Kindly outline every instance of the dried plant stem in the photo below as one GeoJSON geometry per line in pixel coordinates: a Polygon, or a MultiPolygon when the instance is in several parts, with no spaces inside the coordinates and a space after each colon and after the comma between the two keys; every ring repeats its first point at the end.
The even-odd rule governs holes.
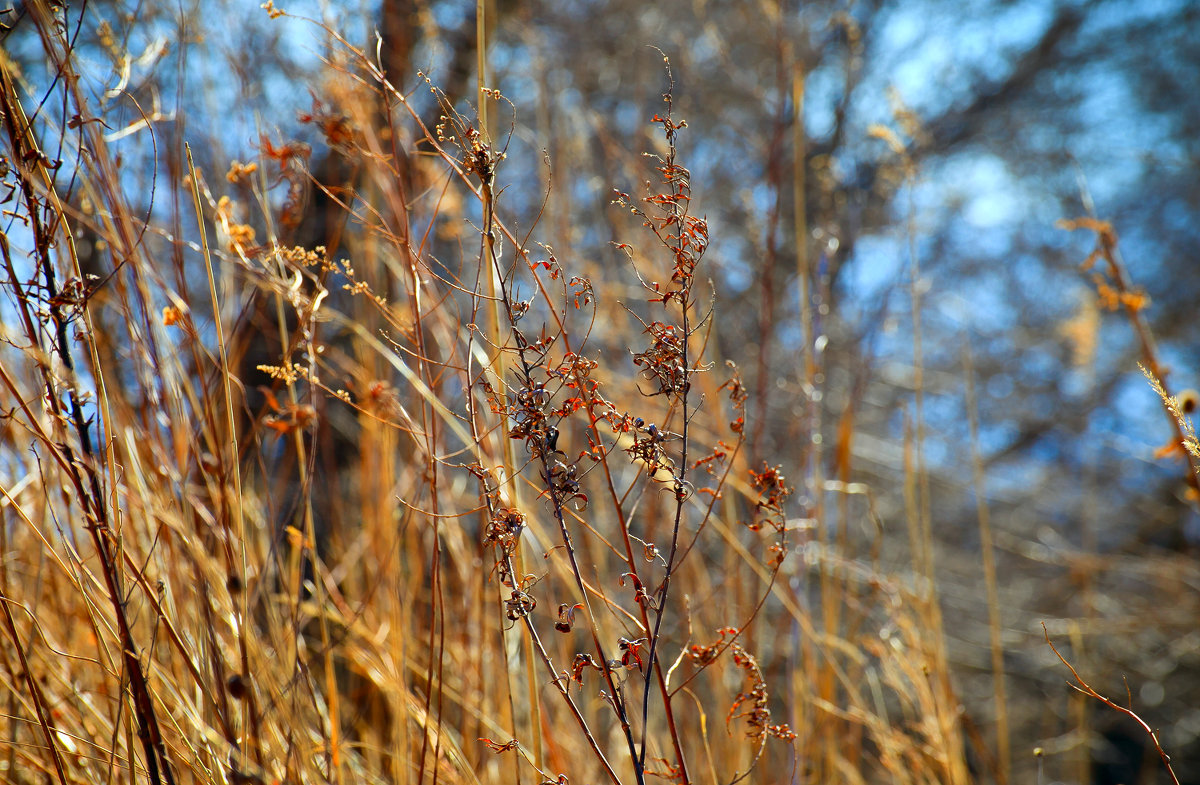
{"type": "MultiPolygon", "coordinates": [[[[804,332],[803,358],[804,362],[804,379],[811,384],[814,339],[809,289],[810,285],[809,238],[807,215],[807,139],[804,115],[806,74],[803,66],[797,59],[792,64],[792,117],[793,169],[793,230],[797,268],[797,281],[802,328],[804,332]]],[[[793,46],[786,48],[789,56],[795,58],[793,46]]]]}
{"type": "MultiPolygon", "coordinates": [[[[621,780],[612,767],[574,700],[570,697],[569,688],[570,682],[562,678],[555,678],[553,682],[559,691],[573,716],[579,724],[592,751],[596,756],[605,772],[615,785],[621,785],[621,780]]],[[[527,615],[524,619],[526,628],[533,645],[546,668],[550,673],[554,674],[554,666],[530,618],[527,615]]]]}
{"type": "MultiPolygon", "coordinates": [[[[373,58],[315,21],[328,34],[311,112],[302,115],[307,143],[261,141],[257,163],[230,165],[224,179],[198,171],[178,129],[178,157],[166,151],[174,215],[140,219],[124,190],[141,173],[98,146],[108,132],[130,138],[124,161],[162,161],[154,129],[124,119],[133,95],[106,97],[96,113],[79,104],[87,81],[54,72],[71,58],[62,9],[39,0],[51,78],[34,124],[62,145],[66,170],[3,148],[14,236],[1,235],[3,297],[29,338],[0,336],[1,430],[29,435],[31,453],[10,460],[23,475],[0,503],[26,524],[0,528],[0,671],[13,686],[4,723],[15,743],[0,758],[52,782],[396,782],[408,785],[846,781],[966,785],[934,587],[923,411],[906,420],[906,484],[915,590],[881,566],[882,523],[875,517],[870,489],[851,480],[855,428],[875,427],[863,379],[824,433],[825,412],[843,398],[841,354],[826,353],[839,259],[834,244],[816,245],[806,213],[826,188],[803,127],[809,42],[790,34],[774,38],[780,64],[766,86],[768,203],[749,200],[776,282],[796,274],[787,295],[766,278],[755,349],[705,307],[725,298],[722,275],[696,274],[710,240],[676,134],[669,88],[663,132],[648,156],[658,174],[615,199],[635,215],[603,218],[614,238],[639,221],[650,234],[627,251],[635,281],[612,268],[558,168],[540,206],[514,194],[544,170],[531,167],[506,184],[495,169],[512,149],[512,161],[530,164],[518,104],[511,130],[497,127],[503,100],[488,82],[495,0],[476,0],[476,17],[456,32],[450,95],[423,74],[415,86],[396,58],[431,51],[441,61],[443,16],[418,1],[386,0],[382,14],[421,26],[389,54],[380,39],[373,58]],[[269,401],[257,414],[245,409],[238,368],[275,376],[269,401]],[[788,369],[771,311],[798,310],[803,336],[788,369]],[[79,390],[55,352],[65,328],[79,363],[79,390]],[[256,302],[232,325],[230,286],[253,288],[256,302]],[[867,496],[879,538],[863,541],[855,493],[867,496]],[[729,353],[751,365],[722,384],[712,370],[729,353]],[[477,61],[477,117],[456,110],[476,101],[460,78],[477,61]],[[110,262],[122,269],[89,292],[87,274],[110,262]],[[159,248],[173,248],[175,279],[154,265],[159,248]],[[80,268],[69,234],[85,235],[92,252],[80,268]],[[777,703],[796,707],[789,724],[773,724],[777,703]],[[557,251],[532,239],[554,223],[557,251]],[[37,197],[25,205],[18,189],[32,177],[37,197]]],[[[572,170],[590,157],[572,138],[588,115],[553,116],[552,73],[544,81],[539,123],[572,170]]],[[[116,55],[140,36],[140,18],[76,31],[116,55]]],[[[781,0],[767,0],[764,23],[799,33],[809,23],[781,0]]],[[[920,331],[919,271],[914,263],[914,321],[920,331]]],[[[621,143],[598,131],[608,161],[621,143]]]]}
{"type": "Polygon", "coordinates": [[[966,386],[966,405],[970,438],[978,524],[979,528],[988,609],[996,724],[996,773],[997,785],[1007,785],[1011,775],[1011,750],[1009,732],[1002,635],[1002,623],[998,593],[993,537],[987,500],[984,467],[979,444],[978,410],[974,379],[974,371],[969,342],[964,336],[962,356],[966,386]]]}
{"type": "MultiPolygon", "coordinates": [[[[1103,258],[1119,299],[1137,336],[1144,364],[1149,374],[1160,385],[1163,407],[1189,470],[1185,478],[1194,496],[1193,503],[1200,503],[1200,459],[1187,448],[1187,437],[1182,423],[1172,410],[1169,402],[1172,396],[1167,381],[1167,369],[1162,365],[1154,335],[1141,309],[1130,304],[1138,296],[1132,285],[1118,245],[1117,234],[1111,223],[1091,217],[1062,221],[1058,225],[1068,229],[1088,229],[1096,233],[1096,248],[1084,266],[1089,268],[1097,256],[1103,258]]],[[[1085,204],[1091,213],[1091,198],[1085,188],[1083,195],[1085,204]]]]}
{"type": "MultiPolygon", "coordinates": [[[[195,168],[190,145],[184,144],[207,277],[217,342],[224,401],[229,454],[224,464],[233,479],[233,490],[230,528],[236,535],[240,558],[236,573],[242,581],[249,573],[246,543],[244,513],[242,508],[243,492],[241,481],[240,458],[231,384],[231,373],[221,315],[221,309],[200,195],[198,174],[195,168]]],[[[248,592],[242,591],[235,605],[235,621],[243,678],[249,678],[253,671],[250,662],[245,625],[250,617],[248,592]]],[[[251,731],[250,747],[254,753],[256,763],[262,766],[261,734],[255,702],[248,699],[244,704],[245,719],[251,731]]],[[[228,499],[228,492],[222,494],[222,498],[228,499]]],[[[229,567],[232,575],[234,565],[230,563],[229,567]]],[[[226,538],[227,556],[230,547],[226,538]]]]}
{"type": "MultiPolygon", "coordinates": [[[[668,391],[672,397],[670,409],[678,405],[681,417],[678,466],[673,472],[674,509],[670,542],[663,579],[655,594],[654,608],[655,618],[650,633],[646,673],[657,668],[663,621],[667,610],[671,580],[680,562],[681,528],[690,487],[687,481],[691,420],[694,413],[688,396],[696,370],[691,352],[693,326],[695,265],[699,258],[696,247],[686,244],[691,241],[690,182],[681,178],[680,173],[690,177],[676,162],[678,130],[684,126],[673,121],[673,80],[668,57],[663,54],[669,85],[663,97],[666,107],[665,117],[654,116],[665,132],[667,151],[660,159],[669,191],[661,197],[669,218],[660,225],[635,208],[662,247],[672,252],[672,263],[676,270],[671,282],[679,288],[661,299],[664,308],[672,302],[678,303],[682,339],[677,360],[684,373],[680,389],[668,391]]],[[[658,680],[668,722],[668,728],[676,756],[678,776],[683,785],[689,785],[691,781],[680,735],[670,706],[671,696],[663,679],[658,680]]],[[[635,755],[635,770],[639,783],[643,781],[649,742],[648,716],[652,681],[647,676],[642,691],[642,736],[639,753],[635,755]]]]}
{"type": "MultiPolygon", "coordinates": [[[[497,382],[497,389],[504,390],[507,384],[507,359],[501,332],[501,304],[498,298],[497,280],[504,279],[496,248],[496,229],[494,195],[494,181],[481,182],[480,192],[483,215],[483,258],[489,294],[488,312],[489,342],[496,347],[491,366],[497,382]]],[[[488,49],[491,18],[488,0],[476,0],[477,108],[479,131],[485,143],[492,143],[489,119],[489,97],[486,91],[489,87],[488,49]]],[[[544,767],[541,712],[532,643],[526,638],[524,659],[529,720],[527,743],[539,770],[544,767]]],[[[512,506],[524,510],[521,485],[517,482],[518,466],[513,441],[506,437],[506,428],[499,435],[503,460],[504,481],[512,506]]],[[[518,549],[517,562],[518,575],[523,574],[524,553],[518,549]]],[[[518,766],[517,783],[521,782],[521,774],[518,766]]]]}
{"type": "MultiPolygon", "coordinates": [[[[516,327],[517,319],[512,311],[513,299],[508,289],[496,250],[495,234],[501,227],[494,213],[494,166],[498,161],[487,144],[480,149],[476,170],[480,183],[478,192],[484,211],[481,257],[488,279],[495,288],[495,296],[490,299],[491,305],[506,310],[509,336],[514,340],[518,366],[513,369],[526,389],[534,388],[533,369],[526,356],[529,347],[525,338],[516,327]]],[[[609,688],[613,706],[633,760],[637,760],[636,749],[621,688],[617,683],[604,648],[591,606],[586,582],[579,564],[574,543],[566,524],[561,495],[551,490],[549,494],[553,513],[579,597],[585,607],[593,644],[603,666],[601,670],[609,688]]],[[[554,484],[546,450],[539,450],[538,463],[542,488],[552,489],[554,484]]],[[[502,358],[506,343],[499,334],[499,324],[491,341],[502,358]]],[[[536,707],[536,678],[529,678],[532,705],[536,707]]],[[[543,659],[553,679],[559,679],[547,655],[543,659]]],[[[504,483],[515,486],[515,471],[505,473],[504,483]]],[[[644,776],[641,769],[635,765],[635,773],[639,785],[644,785],[644,776]]],[[[510,565],[510,573],[518,581],[521,574],[516,565],[510,565]]],[[[502,422],[501,439],[508,433],[507,423],[502,422]]],[[[561,692],[572,707],[568,692],[562,684],[561,692]]],[[[511,449],[511,440],[505,439],[505,447],[511,449]]],[[[502,378],[499,390],[507,389],[502,378]]],[[[495,513],[488,498],[489,513],[495,513]]],[[[598,745],[593,744],[593,751],[599,753],[598,745]]],[[[530,635],[530,640],[537,644],[537,638],[530,635]]],[[[540,725],[533,733],[540,733],[540,725]]]]}
{"type": "Polygon", "coordinates": [[[8,575],[5,560],[0,560],[0,573],[4,595],[0,597],[0,605],[3,609],[6,630],[18,655],[22,673],[37,716],[37,720],[50,753],[56,774],[61,785],[66,785],[67,781],[62,758],[62,753],[56,740],[58,731],[54,725],[52,712],[30,666],[25,647],[22,643],[14,621],[8,597],[8,575]]]}
{"type": "Polygon", "coordinates": [[[1179,785],[1179,780],[1170,764],[1170,758],[1161,746],[1156,732],[1130,708],[1122,706],[1101,695],[1086,682],[1082,678],[1075,669],[1058,650],[1050,638],[1045,623],[1042,624],[1045,640],[1059,660],[1070,670],[1076,682],[1070,686],[1083,694],[1093,698],[1134,720],[1148,735],[1160,757],[1173,784],[1179,785]]]}
{"type": "Polygon", "coordinates": [[[908,188],[907,233],[910,262],[910,277],[909,286],[912,325],[914,408],[914,468],[916,481],[916,509],[919,538],[921,573],[924,580],[924,609],[933,638],[931,646],[935,662],[932,679],[939,694],[935,704],[940,731],[947,745],[947,775],[950,785],[964,785],[970,780],[961,752],[961,725],[953,709],[955,702],[949,677],[939,593],[937,587],[932,525],[930,476],[924,454],[926,423],[924,415],[924,370],[922,328],[922,288],[920,258],[917,247],[915,188],[916,184],[915,164],[906,150],[902,154],[908,188]]]}
{"type": "MultiPolygon", "coordinates": [[[[803,339],[799,380],[807,402],[805,406],[810,429],[819,416],[812,401],[815,385],[814,328],[811,303],[811,272],[807,207],[807,136],[804,116],[806,75],[803,65],[796,56],[794,46],[789,46],[786,51],[791,59],[792,84],[793,216],[793,233],[795,246],[799,316],[803,339]]],[[[800,646],[793,661],[802,664],[791,669],[792,727],[812,737],[810,708],[813,701],[804,699],[816,682],[817,656],[810,636],[801,636],[800,646]]],[[[810,460],[809,467],[815,467],[818,462],[810,460]]],[[[809,451],[818,449],[814,443],[809,451]]],[[[812,487],[820,487],[814,482],[812,487]]]]}
{"type": "MultiPolygon", "coordinates": [[[[40,275],[47,300],[52,339],[51,349],[37,361],[46,390],[45,394],[54,416],[74,430],[79,452],[64,440],[42,440],[73,485],[99,560],[106,595],[112,605],[134,709],[133,714],[151,782],[173,785],[174,777],[166,753],[147,677],[140,660],[126,609],[120,557],[121,537],[113,530],[107,498],[97,465],[101,462],[92,441],[89,419],[83,409],[69,327],[72,317],[66,312],[52,254],[55,232],[70,233],[69,224],[56,195],[50,198],[52,223],[43,222],[44,210],[36,179],[49,194],[54,192],[54,183],[45,166],[49,159],[42,153],[14,85],[7,62],[0,67],[0,108],[12,153],[20,200],[24,203],[33,240],[35,271],[40,275]],[[62,367],[53,374],[48,366],[50,353],[57,357],[62,367]]],[[[47,46],[54,49],[50,11],[39,3],[33,5],[40,33],[47,37],[47,46]]],[[[25,315],[24,323],[31,346],[40,346],[40,334],[31,315],[25,315]]],[[[5,262],[16,293],[23,291],[8,256],[5,244],[5,262]]],[[[64,243],[72,269],[79,268],[70,239],[64,243]]],[[[90,336],[81,330],[85,345],[91,343],[90,336]]],[[[131,772],[136,765],[131,747],[130,764],[131,772]]]]}
{"type": "MultiPolygon", "coordinates": [[[[625,565],[636,586],[643,585],[637,566],[637,560],[629,527],[629,520],[617,490],[606,451],[600,461],[607,489],[622,537],[625,565]]],[[[664,707],[665,714],[675,753],[680,761],[684,760],[683,751],[671,699],[674,692],[668,688],[667,679],[662,667],[661,658],[656,658],[647,668],[647,675],[652,670],[664,707]]],[[[583,391],[589,416],[591,435],[597,444],[602,443],[597,424],[600,420],[597,414],[597,403],[591,393],[583,391]]],[[[652,628],[647,603],[638,602],[640,629],[647,632],[652,628]]],[[[686,556],[687,550],[681,555],[686,556]]]]}

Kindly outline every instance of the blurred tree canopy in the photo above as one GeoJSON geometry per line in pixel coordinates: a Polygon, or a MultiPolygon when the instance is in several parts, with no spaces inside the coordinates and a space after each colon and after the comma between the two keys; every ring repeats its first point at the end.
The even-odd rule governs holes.
{"type": "MultiPolygon", "coordinates": [[[[716,353],[741,365],[751,391],[752,460],[783,464],[798,478],[838,478],[874,487],[885,532],[884,560],[905,564],[903,461],[920,385],[932,515],[952,646],[969,712],[989,724],[986,626],[964,389],[968,367],[976,385],[987,496],[1001,550],[1001,590],[1018,762],[1033,772],[1032,745],[1077,756],[1080,740],[1066,738],[1062,675],[1047,657],[1037,622],[1054,619],[1107,684],[1162,685],[1140,696],[1181,771],[1200,761],[1195,705],[1200,679],[1194,558],[1200,530],[1183,463],[1153,455],[1172,433],[1153,392],[1136,367],[1143,352],[1128,318],[1105,310],[1090,272],[1079,269],[1096,241],[1089,232],[1067,232],[1055,222],[1090,215],[1112,222],[1131,280],[1150,297],[1144,310],[1174,390],[1199,385],[1195,314],[1200,295],[1200,157],[1200,6],[1187,0],[1138,3],[1110,0],[779,2],[484,1],[488,46],[477,52],[477,3],[463,0],[386,0],[381,4],[281,3],[282,10],[322,22],[378,57],[388,78],[410,95],[431,129],[441,113],[418,73],[428,75],[460,109],[477,106],[476,67],[482,58],[506,101],[487,100],[494,135],[507,138],[503,206],[515,224],[602,279],[605,267],[623,264],[611,189],[637,189],[666,80],[662,56],[669,57],[696,207],[712,224],[709,276],[721,318],[716,353]],[[827,445],[823,466],[795,465],[814,438],[827,445]],[[919,304],[920,357],[912,343],[914,298],[919,304]]],[[[320,27],[291,16],[275,19],[255,3],[183,1],[159,4],[95,1],[58,10],[93,67],[85,81],[98,121],[162,231],[152,242],[190,236],[190,204],[156,183],[182,180],[185,140],[206,172],[226,171],[231,160],[254,161],[266,142],[301,140],[313,149],[308,170],[333,193],[355,186],[356,173],[300,114],[337,107],[335,42],[320,27]]],[[[23,23],[23,2],[4,13],[3,56],[19,64],[31,94],[45,94],[55,74],[23,23]]],[[[321,219],[328,192],[312,190],[296,240],[352,248],[355,227],[321,219]]],[[[395,139],[408,198],[422,192],[418,138],[395,139]]],[[[89,246],[85,255],[102,276],[120,262],[89,246]]],[[[60,127],[75,128],[59,106],[41,107],[60,127]]],[[[824,490],[809,484],[803,504],[819,504],[824,490]]],[[[1096,760],[1120,744],[1091,741],[1096,760]]],[[[437,241],[448,259],[455,244],[449,232],[437,241]]]]}

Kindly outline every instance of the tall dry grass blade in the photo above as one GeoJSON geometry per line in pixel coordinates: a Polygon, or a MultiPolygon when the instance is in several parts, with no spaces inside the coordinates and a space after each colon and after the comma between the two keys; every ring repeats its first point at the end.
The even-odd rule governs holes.
{"type": "Polygon", "coordinates": [[[986,492],[984,468],[979,441],[978,408],[975,388],[974,371],[969,340],[964,336],[962,358],[966,383],[965,400],[970,438],[977,517],[980,536],[989,620],[989,631],[993,676],[993,698],[995,702],[997,785],[1007,785],[1011,776],[1011,745],[1009,728],[1001,618],[993,538],[986,492]]]}
{"type": "MultiPolygon", "coordinates": [[[[225,465],[233,480],[232,508],[230,514],[236,535],[239,560],[238,574],[243,581],[250,574],[243,502],[243,495],[238,438],[231,380],[232,376],[221,314],[222,308],[218,293],[215,274],[202,205],[198,174],[194,164],[190,145],[185,142],[185,151],[204,263],[209,289],[220,368],[227,433],[226,448],[228,452],[225,465]]],[[[246,626],[250,618],[248,591],[239,593],[235,624],[242,672],[247,678],[252,672],[246,626]]],[[[264,764],[258,715],[251,700],[243,704],[243,725],[251,728],[250,747],[259,766],[264,764]]],[[[221,499],[230,499],[227,492],[222,494],[221,499]]]]}

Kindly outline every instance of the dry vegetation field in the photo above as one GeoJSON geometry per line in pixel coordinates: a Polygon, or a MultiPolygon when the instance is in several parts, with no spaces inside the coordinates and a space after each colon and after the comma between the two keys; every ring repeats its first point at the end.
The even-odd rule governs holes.
{"type": "MultiPolygon", "coordinates": [[[[1090,673],[1076,658],[1081,626],[1056,622],[1035,648],[1053,707],[1070,707],[1066,727],[1037,726],[1046,707],[1006,685],[1012,627],[1039,638],[1043,616],[1003,619],[1005,580],[996,556],[1025,546],[990,524],[970,351],[962,350],[968,437],[958,445],[978,500],[968,546],[948,553],[932,523],[938,490],[927,464],[918,253],[902,300],[911,325],[912,373],[888,488],[864,480],[855,463],[855,405],[831,411],[818,248],[781,249],[799,349],[783,358],[765,354],[751,330],[761,313],[733,313],[711,259],[705,184],[695,177],[687,121],[675,104],[680,68],[665,54],[643,78],[653,86],[644,134],[612,141],[617,167],[593,227],[609,254],[572,253],[562,228],[574,220],[555,160],[507,155],[525,100],[478,83],[465,100],[446,93],[435,74],[391,82],[378,53],[328,29],[325,72],[306,114],[262,124],[253,160],[219,159],[198,127],[174,138],[151,106],[106,117],[73,35],[85,27],[120,63],[124,45],[98,11],[27,2],[18,21],[54,79],[36,90],[11,55],[0,61],[4,201],[0,330],[0,781],[15,783],[444,783],[895,783],[919,785],[1088,779],[1088,756],[1029,742],[1087,732],[1090,673]],[[163,164],[151,177],[123,149],[124,132],[153,142],[163,164]],[[957,669],[951,647],[972,634],[975,668],[957,669]],[[795,434],[787,451],[769,449],[772,431],[795,434]],[[333,158],[338,177],[318,179],[315,162],[333,158]]],[[[1196,488],[1195,400],[1171,388],[1112,226],[1088,217],[1064,226],[1096,237],[1088,262],[1101,302],[1135,329],[1148,385],[1161,394],[1180,473],[1196,488]]],[[[901,115],[876,129],[899,185],[918,175],[901,115]]],[[[1147,568],[1172,575],[1180,628],[1187,626],[1196,566],[1164,556],[1147,568]]],[[[810,237],[802,165],[792,211],[759,216],[810,237]]],[[[1084,583],[1105,570],[1080,556],[1070,567],[1084,583]]],[[[283,23],[269,3],[252,24],[283,23]]],[[[1153,752],[1145,777],[1166,772],[1153,752]]]]}

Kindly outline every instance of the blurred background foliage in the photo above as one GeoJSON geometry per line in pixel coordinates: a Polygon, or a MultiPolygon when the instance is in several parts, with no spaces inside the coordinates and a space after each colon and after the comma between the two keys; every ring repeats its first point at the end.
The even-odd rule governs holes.
{"type": "MultiPolygon", "coordinates": [[[[1197,386],[1200,219],[1200,6],[1187,0],[792,2],[487,0],[489,84],[508,100],[487,102],[494,133],[509,145],[499,178],[506,217],[604,286],[607,272],[627,263],[612,245],[625,231],[610,205],[613,189],[637,190],[647,168],[639,152],[660,145],[647,121],[661,106],[664,52],[672,60],[677,115],[689,123],[681,151],[691,170],[696,211],[708,215],[713,240],[707,267],[720,317],[714,355],[738,359],[749,390],[749,461],[779,463],[795,478],[836,477],[871,487],[882,534],[847,517],[860,556],[879,545],[884,563],[901,572],[911,563],[904,522],[904,458],[918,380],[909,284],[920,294],[921,383],[936,562],[951,659],[967,718],[990,735],[994,709],[965,389],[969,371],[976,387],[986,499],[995,531],[1015,777],[1031,781],[1046,760],[1049,780],[1128,784],[1156,775],[1141,734],[1104,708],[1074,703],[1038,626],[1043,620],[1100,692],[1121,694],[1126,678],[1135,706],[1157,729],[1187,783],[1200,768],[1200,570],[1195,562],[1200,526],[1182,462],[1154,454],[1172,435],[1157,398],[1135,366],[1142,352],[1128,318],[1104,309],[1091,273],[1080,270],[1095,238],[1055,224],[1090,214],[1113,223],[1130,276],[1150,298],[1145,311],[1174,390],[1197,386]],[[819,369],[807,386],[802,359],[808,351],[819,369]],[[801,305],[812,307],[814,334],[802,330],[801,305]]],[[[338,47],[321,28],[291,16],[273,19],[255,3],[214,0],[143,3],[95,1],[63,11],[87,70],[84,82],[138,213],[154,215],[151,243],[169,255],[172,236],[195,238],[189,200],[170,186],[184,175],[183,142],[190,142],[202,171],[225,172],[231,160],[258,161],[265,141],[309,145],[308,171],[329,190],[310,189],[291,241],[353,256],[357,227],[329,203],[361,175],[306,115],[338,110],[349,87],[338,75],[338,47]]],[[[477,3],[460,0],[385,0],[380,4],[284,2],[282,10],[320,21],[379,58],[391,82],[408,94],[431,129],[441,113],[418,73],[427,74],[465,114],[475,106],[477,3]]],[[[18,66],[30,95],[50,95],[54,75],[18,1],[4,16],[3,56],[18,66]]],[[[479,217],[477,205],[443,205],[434,255],[455,266],[456,228],[479,217]]],[[[82,229],[80,258],[105,275],[114,263],[82,229]]],[[[416,154],[402,176],[415,199],[433,185],[416,154]]],[[[353,443],[353,424],[335,421],[323,439],[353,443]]],[[[327,527],[350,525],[332,497],[323,503],[327,527]]],[[[799,494],[798,511],[824,502],[810,485],[799,494]]],[[[242,218],[265,238],[264,218],[251,209],[242,218]]],[[[62,128],[72,123],[49,102],[41,108],[62,128]]],[[[253,361],[246,361],[247,395],[254,397],[253,361]]],[[[336,481],[339,462],[318,469],[336,481]]],[[[281,209],[286,187],[270,191],[281,209]]]]}

